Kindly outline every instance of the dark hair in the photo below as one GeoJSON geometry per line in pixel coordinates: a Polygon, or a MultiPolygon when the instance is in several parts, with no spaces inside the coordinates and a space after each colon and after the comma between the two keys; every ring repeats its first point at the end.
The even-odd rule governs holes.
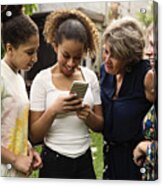
{"type": "Polygon", "coordinates": [[[2,23],[6,22],[14,17],[22,14],[22,10],[23,6],[21,5],[2,5],[1,8],[1,21],[2,23]]]}
{"type": "Polygon", "coordinates": [[[26,43],[28,39],[33,35],[39,34],[38,33],[38,28],[36,25],[28,15],[23,14],[22,9],[23,6],[21,5],[7,5],[2,7],[1,18],[2,25],[1,27],[2,43],[5,50],[5,46],[7,43],[11,43],[15,48],[18,48],[20,44],[26,43]]]}
{"type": "Polygon", "coordinates": [[[46,41],[52,45],[53,46],[54,44],[57,45],[61,43],[64,36],[67,39],[75,39],[75,40],[83,42],[85,47],[85,53],[89,53],[91,57],[95,57],[97,51],[99,47],[99,34],[95,24],[94,24],[90,18],[80,11],[75,9],[67,10],[69,9],[61,9],[53,12],[47,16],[45,24],[43,33],[46,41]]]}
{"type": "Polygon", "coordinates": [[[56,43],[61,44],[63,39],[64,38],[69,39],[73,39],[81,42],[84,43],[84,44],[87,49],[88,46],[87,41],[88,37],[87,39],[87,33],[85,28],[81,23],[81,22],[75,19],[69,19],[65,21],[61,24],[56,32],[55,39],[56,43]]]}

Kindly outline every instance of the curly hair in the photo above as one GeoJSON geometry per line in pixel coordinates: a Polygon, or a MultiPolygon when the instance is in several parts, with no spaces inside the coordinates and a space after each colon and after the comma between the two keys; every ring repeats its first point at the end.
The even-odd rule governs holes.
{"type": "Polygon", "coordinates": [[[141,60],[143,56],[143,52],[145,45],[144,35],[139,22],[135,19],[131,17],[126,17],[122,18],[112,22],[106,29],[104,33],[104,39],[105,43],[109,43],[111,49],[111,53],[113,57],[119,60],[124,61],[128,63],[128,66],[131,66],[141,60]]]}
{"type": "Polygon", "coordinates": [[[84,42],[85,47],[85,52],[90,54],[93,58],[96,54],[97,50],[99,47],[99,34],[95,24],[84,14],[80,11],[75,9],[68,10],[66,9],[63,9],[52,12],[50,15],[47,16],[44,27],[44,31],[43,32],[46,42],[49,43],[53,46],[54,44],[57,45],[61,43],[64,36],[68,39],[73,39],[84,42]],[[65,26],[64,31],[62,28],[62,33],[60,27],[66,22],[67,22],[67,26],[65,26]],[[81,25],[78,24],[80,23],[81,25]]]}
{"type": "Polygon", "coordinates": [[[22,5],[8,5],[4,6],[2,11],[1,14],[1,18],[2,25],[1,27],[2,43],[5,50],[6,43],[10,43],[16,48],[20,47],[18,46],[28,41],[29,38],[34,35],[39,34],[38,28],[37,26],[31,18],[23,13],[22,10],[22,5]],[[9,13],[11,14],[8,14],[9,13]]]}

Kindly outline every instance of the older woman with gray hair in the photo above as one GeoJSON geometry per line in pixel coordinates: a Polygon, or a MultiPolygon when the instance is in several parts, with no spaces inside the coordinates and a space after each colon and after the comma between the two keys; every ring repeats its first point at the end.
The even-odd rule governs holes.
{"type": "Polygon", "coordinates": [[[151,106],[154,99],[153,87],[151,85],[151,81],[153,81],[154,75],[150,65],[149,61],[142,59],[145,45],[144,37],[139,22],[133,18],[125,17],[112,22],[106,29],[104,33],[105,53],[106,57],[104,63],[101,67],[101,94],[104,117],[104,128],[103,132],[104,138],[104,172],[103,179],[130,180],[140,180],[141,176],[140,167],[134,164],[132,152],[134,148],[139,141],[143,140],[142,125],[143,118],[151,106]]]}

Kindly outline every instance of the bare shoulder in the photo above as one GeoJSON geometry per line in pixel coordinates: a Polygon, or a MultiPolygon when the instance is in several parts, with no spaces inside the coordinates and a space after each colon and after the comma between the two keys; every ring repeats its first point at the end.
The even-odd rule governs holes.
{"type": "Polygon", "coordinates": [[[144,80],[144,84],[145,88],[150,90],[155,88],[155,82],[156,84],[155,79],[155,73],[152,69],[148,71],[145,76],[144,80]]]}
{"type": "Polygon", "coordinates": [[[155,89],[156,81],[155,74],[154,70],[150,69],[152,70],[149,70],[146,74],[144,79],[144,83],[146,98],[151,102],[153,102],[155,99],[155,89]]]}

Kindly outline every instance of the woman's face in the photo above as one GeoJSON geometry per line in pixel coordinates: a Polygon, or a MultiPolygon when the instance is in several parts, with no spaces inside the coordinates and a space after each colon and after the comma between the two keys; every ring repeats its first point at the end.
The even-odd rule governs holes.
{"type": "Polygon", "coordinates": [[[16,48],[12,47],[11,59],[9,63],[9,64],[14,71],[22,70],[29,71],[33,66],[36,61],[37,63],[37,52],[39,45],[39,35],[34,35],[30,37],[26,43],[20,44],[18,48],[14,49],[16,48]]]}
{"type": "Polygon", "coordinates": [[[108,74],[116,75],[117,74],[123,73],[125,70],[126,63],[117,59],[112,56],[110,47],[109,43],[106,43],[105,46],[105,51],[104,49],[105,55],[105,69],[108,74]]]}
{"type": "Polygon", "coordinates": [[[153,69],[155,65],[155,55],[154,40],[154,36],[152,31],[148,36],[147,40],[148,38],[148,43],[146,48],[145,49],[145,50],[146,57],[147,55],[150,61],[150,63],[153,69]]]}
{"type": "Polygon", "coordinates": [[[84,44],[81,42],[75,40],[67,39],[63,39],[62,43],[58,45],[55,49],[56,53],[57,52],[59,68],[60,72],[64,74],[64,75],[69,77],[70,76],[75,72],[75,70],[81,62],[82,57],[84,52],[84,44]]]}

